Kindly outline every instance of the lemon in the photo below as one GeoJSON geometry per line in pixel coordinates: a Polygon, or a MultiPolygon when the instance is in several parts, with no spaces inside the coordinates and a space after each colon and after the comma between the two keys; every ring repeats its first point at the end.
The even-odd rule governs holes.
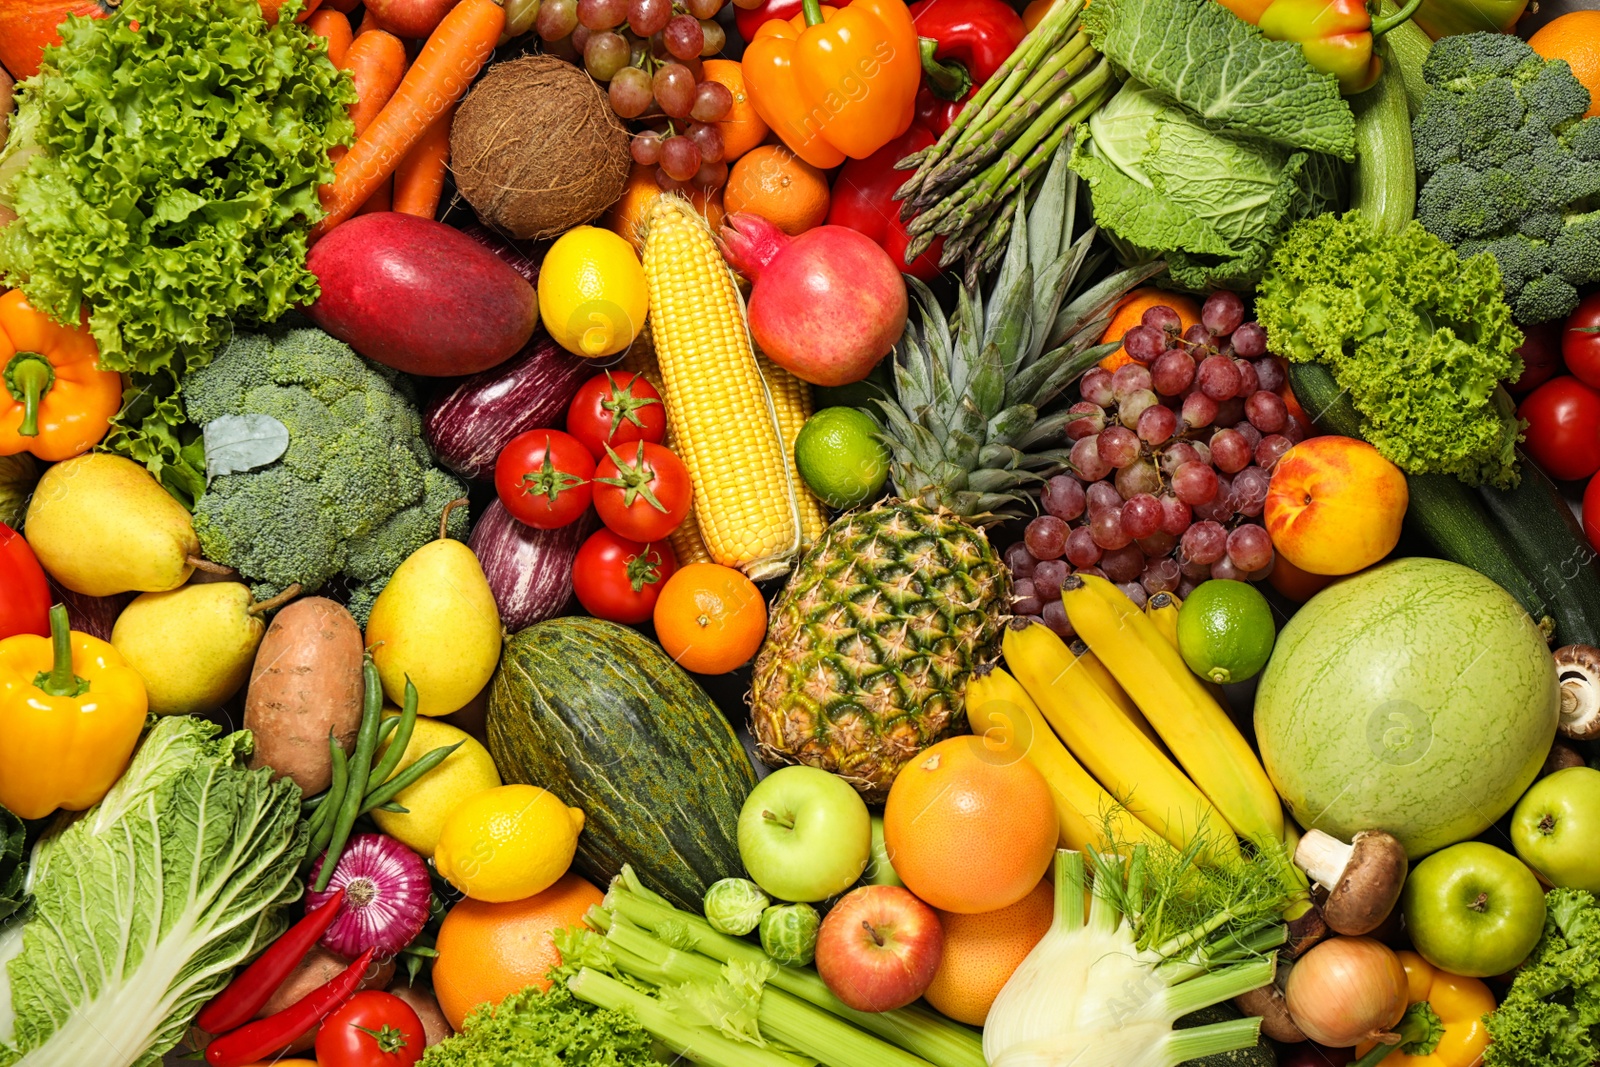
{"type": "Polygon", "coordinates": [[[1275,642],[1276,630],[1271,608],[1261,593],[1248,583],[1231,580],[1209,580],[1201,583],[1183,603],[1178,615],[1177,628],[1179,650],[1188,667],[1197,674],[1219,684],[1243,681],[1256,675],[1266,664],[1275,642]]]}
{"type": "Polygon", "coordinates": [[[460,803],[447,817],[432,857],[440,874],[470,898],[492,904],[516,901],[538,894],[553,885],[570,867],[584,820],[583,811],[568,807],[552,793],[533,785],[505,785],[473,795],[460,803]]]}
{"type": "Polygon", "coordinates": [[[868,415],[855,407],[835,406],[817,411],[803,426],[795,441],[795,462],[800,474],[817,498],[830,507],[840,509],[855,507],[875,497],[881,490],[887,476],[889,453],[877,436],[879,425],[868,415]]]}
{"type": "Polygon", "coordinates": [[[646,280],[640,261],[630,243],[610,230],[581,225],[566,232],[551,246],[541,265],[537,287],[540,317],[553,340],[569,351],[592,359],[625,351],[643,328],[647,310],[646,280]]]}
{"type": "MultiPolygon", "coordinates": [[[[465,732],[447,723],[419,716],[396,773],[408,767],[424,754],[436,748],[461,743],[460,747],[440,764],[397,795],[395,801],[410,810],[405,815],[376,810],[371,815],[381,830],[424,856],[432,854],[446,817],[455,806],[469,796],[500,786],[501,781],[492,758],[484,746],[465,732]]],[[[396,709],[387,709],[388,714],[399,714],[396,709]]]]}

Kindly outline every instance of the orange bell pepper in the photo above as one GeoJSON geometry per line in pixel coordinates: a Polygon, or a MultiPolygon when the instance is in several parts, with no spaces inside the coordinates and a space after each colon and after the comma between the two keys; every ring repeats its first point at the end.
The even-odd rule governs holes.
{"type": "Polygon", "coordinates": [[[125,770],[146,719],[148,701],[143,679],[109,643],[69,628],[66,608],[58,603],[50,611],[51,638],[23,634],[0,640],[0,804],[24,819],[40,819],[57,809],[84,810],[99,802],[125,770]]]}
{"type": "Polygon", "coordinates": [[[753,108],[794,153],[821,170],[840,165],[846,157],[864,159],[910,128],[922,72],[918,38],[909,9],[902,0],[854,0],[846,9],[820,5],[817,0],[805,0],[802,13],[788,20],[764,22],[745,51],[741,67],[753,108]]]}
{"type": "Polygon", "coordinates": [[[1408,1009],[1395,1029],[1400,1035],[1400,1041],[1390,1046],[1364,1042],[1355,1048],[1360,1059],[1351,1067],[1373,1067],[1380,1062],[1385,1067],[1473,1067],[1480,1062],[1490,1038],[1482,1017],[1496,1008],[1496,999],[1486,984],[1479,979],[1459,976],[1434,967],[1414,951],[1397,952],[1406,975],[1408,1009]]]}
{"type": "Polygon", "coordinates": [[[120,375],[97,368],[98,348],[86,326],[65,327],[31,306],[19,289],[0,295],[0,456],[28,452],[45,461],[61,461],[87,451],[105,435],[121,404],[122,386],[120,375]]]}

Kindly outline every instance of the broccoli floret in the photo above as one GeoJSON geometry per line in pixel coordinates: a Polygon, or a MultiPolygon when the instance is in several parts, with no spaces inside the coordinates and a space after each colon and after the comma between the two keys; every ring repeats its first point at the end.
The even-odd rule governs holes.
{"type": "MultiPolygon", "coordinates": [[[[347,346],[317,329],[280,327],[238,334],[210,365],[184,378],[183,389],[189,420],[201,426],[225,415],[263,414],[277,419],[289,432],[289,446],[281,458],[259,469],[214,477],[195,509],[195,529],[208,559],[234,567],[250,581],[257,598],[269,597],[294,582],[311,592],[339,576],[352,591],[355,607],[366,607],[404,557],[435,536],[445,503],[465,494],[462,484],[435,466],[421,438],[421,424],[411,387],[397,372],[362,359],[347,346]]],[[[464,507],[451,512],[452,532],[464,536],[467,520],[464,507]]]]}
{"type": "Polygon", "coordinates": [[[1600,281],[1600,137],[1600,117],[1583,119],[1590,95],[1564,61],[1543,61],[1526,43],[1511,35],[1481,33],[1447,36],[1434,45],[1422,70],[1428,88],[1413,124],[1414,159],[1422,186],[1418,193],[1417,220],[1464,255],[1488,250],[1500,263],[1505,295],[1520,322],[1530,324],[1564,316],[1576,303],[1576,287],[1600,281]]]}

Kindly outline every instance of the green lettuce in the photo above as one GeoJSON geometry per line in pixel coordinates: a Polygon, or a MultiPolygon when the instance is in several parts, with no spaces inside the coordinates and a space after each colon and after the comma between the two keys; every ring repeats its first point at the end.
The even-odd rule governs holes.
{"type": "Polygon", "coordinates": [[[1214,0],[1095,0],[1083,11],[1082,22],[1094,46],[1132,79],[1160,90],[1215,126],[1293,147],[1354,160],[1354,113],[1340,95],[1336,77],[1313,69],[1298,43],[1270,40],[1214,0]]]}
{"type": "Polygon", "coordinates": [[[1523,964],[1498,1008],[1485,1018],[1492,1042],[1485,1051],[1485,1067],[1589,1067],[1600,1059],[1600,906],[1593,895],[1582,890],[1554,889],[1546,895],[1545,931],[1527,962],[1523,964]]]}
{"type": "Polygon", "coordinates": [[[264,323],[318,296],[316,281],[305,269],[308,229],[322,214],[316,188],[333,177],[328,148],[349,143],[353,130],[346,106],[356,98],[348,75],[333,68],[319,39],[292,20],[299,3],[290,3],[276,26],[267,26],[256,0],[129,0],[104,19],[68,18],[60,45],[46,51],[40,73],[19,85],[17,118],[0,160],[0,197],[19,217],[0,233],[0,277],[62,321],[76,322],[85,306],[104,368],[132,373],[124,407],[105,445],[145,464],[181,497],[192,501],[205,485],[176,391],[182,374],[204,364],[228,336],[232,318],[264,323]]]}
{"type": "Polygon", "coordinates": [[[23,823],[16,815],[0,806],[0,924],[5,921],[25,905],[24,885],[27,863],[24,854],[26,831],[23,823]]]}
{"type": "Polygon", "coordinates": [[[300,791],[289,779],[273,782],[270,769],[246,770],[242,762],[253,746],[248,731],[219,736],[220,726],[189,716],[171,716],[157,721],[121,778],[98,806],[38,843],[28,877],[32,900],[27,919],[0,934],[0,1065],[92,1064],[96,1067],[154,1067],[182,1038],[200,1007],[226,984],[235,968],[265,948],[287,925],[286,907],[300,895],[296,866],[305,849],[305,828],[299,817],[300,791]]]}
{"type": "Polygon", "coordinates": [[[1159,91],[1130,81],[1079,129],[1071,167],[1091,185],[1095,221],[1131,259],[1165,257],[1174,283],[1200,292],[1215,287],[1249,289],[1265,270],[1274,246],[1294,221],[1326,211],[1341,197],[1342,171],[1330,158],[1231,131],[1202,120],[1159,91]]]}

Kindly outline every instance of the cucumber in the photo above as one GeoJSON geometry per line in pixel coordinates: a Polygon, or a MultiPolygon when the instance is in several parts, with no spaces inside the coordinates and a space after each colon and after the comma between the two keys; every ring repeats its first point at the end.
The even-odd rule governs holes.
{"type": "Polygon", "coordinates": [[[1356,160],[1348,166],[1351,190],[1350,208],[1359,209],[1380,233],[1399,234],[1414,217],[1417,190],[1410,121],[1404,76],[1390,49],[1380,44],[1385,59],[1379,79],[1374,86],[1350,99],[1355,115],[1356,160]]]}
{"type": "Polygon", "coordinates": [[[1504,531],[1523,570],[1548,600],[1554,623],[1554,639],[1557,647],[1575,643],[1600,645],[1600,575],[1594,563],[1596,554],[1583,532],[1582,527],[1555,483],[1519,448],[1520,483],[1508,491],[1481,486],[1477,492],[1487,511],[1504,531]]]}
{"type": "MultiPolygon", "coordinates": [[[[1410,531],[1442,557],[1469,567],[1490,578],[1512,595],[1548,634],[1555,618],[1553,599],[1542,592],[1539,583],[1515,561],[1531,558],[1514,542],[1500,520],[1495,517],[1479,494],[1451,475],[1406,475],[1409,499],[1405,522],[1410,531]]],[[[1297,399],[1315,419],[1319,428],[1345,436],[1360,438],[1360,418],[1325,367],[1316,363],[1290,364],[1288,376],[1297,399]]]]}

